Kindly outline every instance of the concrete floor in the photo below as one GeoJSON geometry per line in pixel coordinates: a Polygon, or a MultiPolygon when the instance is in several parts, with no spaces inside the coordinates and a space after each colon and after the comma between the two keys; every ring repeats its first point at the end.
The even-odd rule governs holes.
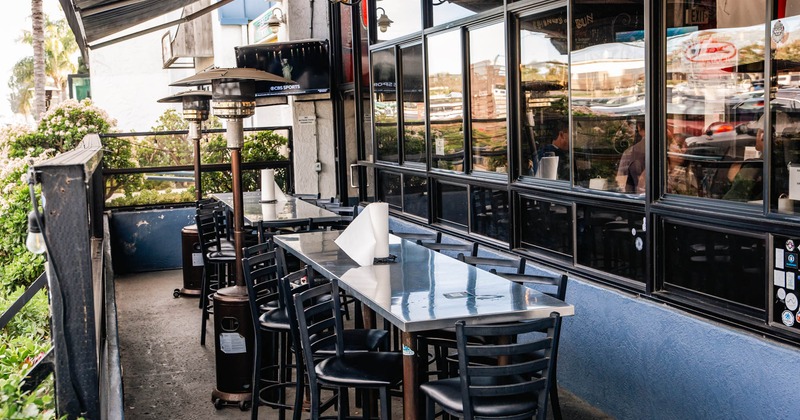
{"type": "MultiPolygon", "coordinates": [[[[210,419],[214,418],[250,419],[250,412],[242,412],[236,407],[227,407],[217,410],[212,403],[211,394],[216,384],[213,322],[208,323],[206,347],[199,346],[200,312],[196,298],[173,298],[173,289],[182,287],[182,270],[168,271],[119,276],[116,283],[120,349],[123,374],[126,419],[210,419]]],[[[561,388],[560,393],[563,418],[568,419],[612,419],[561,388]]],[[[262,406],[259,411],[259,419],[277,419],[277,411],[262,406]]],[[[402,403],[397,397],[393,401],[393,418],[402,418],[402,403]]],[[[550,409],[547,418],[552,418],[550,409]]]]}

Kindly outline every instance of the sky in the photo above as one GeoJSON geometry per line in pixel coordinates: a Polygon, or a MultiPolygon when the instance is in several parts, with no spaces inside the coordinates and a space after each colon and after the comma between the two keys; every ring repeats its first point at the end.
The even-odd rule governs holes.
{"type": "MultiPolygon", "coordinates": [[[[8,98],[10,91],[8,87],[8,82],[14,64],[24,57],[33,55],[32,47],[17,41],[21,38],[23,30],[31,30],[31,16],[30,1],[5,1],[0,16],[0,126],[15,122],[24,123],[23,119],[15,118],[10,108],[8,98]]],[[[53,20],[62,19],[64,15],[60,8],[58,0],[43,0],[44,13],[53,20]]]]}

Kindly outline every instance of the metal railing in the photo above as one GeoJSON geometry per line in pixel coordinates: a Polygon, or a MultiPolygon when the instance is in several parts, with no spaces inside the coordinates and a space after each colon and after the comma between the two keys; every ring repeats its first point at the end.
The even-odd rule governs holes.
{"type": "Polygon", "coordinates": [[[106,257],[109,253],[103,214],[103,189],[101,163],[103,148],[98,135],[88,135],[75,149],[34,166],[35,179],[41,184],[44,206],[44,234],[47,247],[46,274],[35,283],[40,289],[45,281],[50,287],[52,358],[56,395],[56,414],[70,418],[84,417],[90,419],[123,417],[121,374],[117,342],[116,309],[114,298],[113,275],[106,263],[106,257]]]}
{"type": "MultiPolygon", "coordinates": [[[[22,392],[29,392],[38,388],[42,383],[53,371],[53,350],[52,348],[37,360],[33,367],[27,372],[20,387],[22,392]]],[[[35,295],[47,285],[47,276],[43,273],[18,297],[16,301],[9,306],[0,316],[0,330],[6,327],[9,323],[25,306],[35,295]]]]}
{"type": "MultiPolygon", "coordinates": [[[[115,177],[129,175],[143,175],[146,180],[163,183],[162,190],[181,184],[194,183],[194,168],[191,162],[181,165],[140,167],[124,168],[103,168],[104,183],[115,177]]],[[[287,147],[289,154],[287,159],[255,162],[246,162],[241,165],[242,171],[256,171],[262,169],[272,169],[283,170],[284,188],[288,191],[294,191],[293,162],[293,131],[291,126],[264,126],[262,127],[249,127],[244,129],[245,133],[268,131],[275,132],[287,138],[288,142],[287,147]]],[[[125,133],[110,133],[101,135],[101,139],[114,138],[131,138],[149,136],[184,136],[188,134],[188,130],[174,130],[170,131],[139,132],[125,133]]],[[[225,172],[230,173],[231,169],[230,161],[219,163],[203,163],[200,168],[203,176],[213,173],[225,172]]],[[[146,204],[131,206],[122,206],[105,204],[106,208],[123,209],[130,207],[140,208],[159,205],[182,204],[193,204],[194,200],[189,201],[168,203],[162,202],[152,205],[146,204]]],[[[225,134],[225,129],[206,129],[201,132],[206,135],[211,134],[225,134]]],[[[226,191],[207,191],[211,193],[226,191]]]]}

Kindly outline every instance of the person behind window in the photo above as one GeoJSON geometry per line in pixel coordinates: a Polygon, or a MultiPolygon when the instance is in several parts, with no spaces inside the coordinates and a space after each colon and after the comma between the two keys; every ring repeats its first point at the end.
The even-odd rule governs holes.
{"type": "Polygon", "coordinates": [[[535,175],[537,171],[541,166],[540,164],[543,157],[548,156],[554,156],[558,157],[557,175],[557,179],[564,180],[568,180],[570,176],[569,169],[569,132],[568,121],[561,119],[556,120],[555,128],[556,135],[552,142],[542,146],[537,150],[533,165],[533,172],[535,175]]]}
{"type": "MultiPolygon", "coordinates": [[[[765,119],[763,114],[757,123],[758,127],[755,142],[755,148],[758,156],[752,157],[740,163],[733,164],[728,171],[729,189],[722,198],[726,200],[739,201],[763,200],[763,163],[762,154],[764,146],[764,131],[765,119]]],[[[777,147],[783,145],[782,137],[792,132],[796,132],[797,128],[786,113],[781,111],[776,111],[773,117],[774,135],[775,142],[773,160],[776,164],[776,180],[779,184],[780,190],[785,191],[788,187],[787,183],[788,175],[783,175],[786,171],[784,162],[783,147],[777,147]]]]}
{"type": "Polygon", "coordinates": [[[617,186],[621,192],[638,194],[644,193],[645,187],[645,143],[643,140],[645,136],[645,125],[643,120],[637,120],[635,124],[634,140],[634,144],[626,149],[621,156],[618,167],[616,178],[617,186]]]}
{"type": "Polygon", "coordinates": [[[698,185],[696,177],[691,167],[686,160],[684,156],[687,150],[685,134],[673,135],[672,131],[667,128],[667,140],[668,144],[667,149],[668,168],[667,177],[667,192],[670,193],[694,196],[698,196],[698,185]]]}

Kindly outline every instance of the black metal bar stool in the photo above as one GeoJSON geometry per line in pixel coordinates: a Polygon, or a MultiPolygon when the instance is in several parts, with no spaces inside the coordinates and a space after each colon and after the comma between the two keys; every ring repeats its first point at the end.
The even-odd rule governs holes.
{"type": "Polygon", "coordinates": [[[224,273],[233,271],[226,268],[233,265],[236,261],[236,256],[233,249],[226,249],[222,247],[216,228],[216,217],[213,213],[202,213],[195,216],[203,260],[203,271],[200,304],[202,313],[200,345],[205,345],[206,325],[210,313],[213,313],[211,294],[226,282],[224,273]]]}

